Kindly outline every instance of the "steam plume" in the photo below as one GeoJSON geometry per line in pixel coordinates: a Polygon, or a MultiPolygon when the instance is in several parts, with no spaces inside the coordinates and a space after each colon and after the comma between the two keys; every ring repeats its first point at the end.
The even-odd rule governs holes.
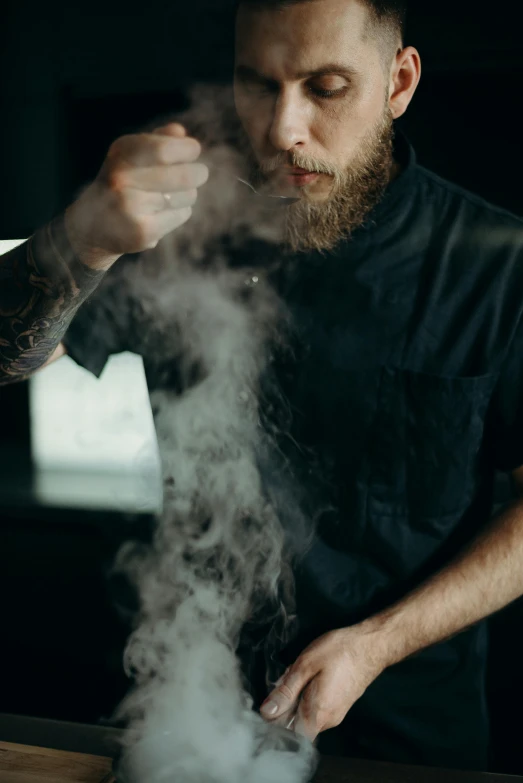
{"type": "Polygon", "coordinates": [[[197,108],[178,118],[204,143],[205,157],[215,175],[203,191],[192,220],[166,240],[149,258],[125,271],[125,285],[140,302],[145,349],[149,323],[160,336],[159,362],[171,357],[178,367],[177,393],[166,388],[153,395],[165,483],[164,507],[151,547],[124,546],[117,565],[129,574],[139,590],[140,612],[125,653],[125,664],[136,685],[120,709],[129,723],[120,775],[131,783],[299,783],[310,777],[315,753],[308,742],[263,721],[253,709],[235,653],[245,622],[266,621],[272,643],[281,633],[293,609],[291,560],[307,543],[307,522],[300,513],[299,499],[288,487],[274,436],[264,424],[264,383],[274,351],[283,349],[289,317],[260,267],[235,266],[218,239],[225,233],[233,250],[254,239],[277,244],[281,229],[277,213],[267,215],[254,204],[247,205],[234,184],[234,176],[244,174],[241,152],[231,142],[230,97],[215,91],[198,91],[192,99],[197,108]]]}

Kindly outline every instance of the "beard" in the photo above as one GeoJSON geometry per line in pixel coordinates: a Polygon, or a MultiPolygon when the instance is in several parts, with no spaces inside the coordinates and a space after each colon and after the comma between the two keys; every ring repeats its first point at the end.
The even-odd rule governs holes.
{"type": "Polygon", "coordinates": [[[326,200],[315,203],[307,193],[307,185],[302,189],[300,200],[285,209],[284,226],[284,245],[291,253],[314,251],[324,252],[332,250],[341,240],[349,238],[357,228],[361,227],[383,197],[390,180],[393,158],[393,144],[394,134],[392,114],[387,106],[381,118],[361,144],[351,163],[344,169],[306,157],[296,152],[282,153],[270,161],[257,164],[256,179],[267,182],[268,175],[286,164],[329,175],[333,178],[332,191],[326,200]]]}

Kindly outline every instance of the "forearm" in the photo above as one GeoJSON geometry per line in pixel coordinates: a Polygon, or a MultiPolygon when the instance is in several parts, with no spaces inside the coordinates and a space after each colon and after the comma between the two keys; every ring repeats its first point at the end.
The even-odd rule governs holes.
{"type": "Polygon", "coordinates": [[[67,239],[62,220],[58,219],[38,232],[26,243],[0,258],[0,385],[25,379],[44,365],[54,354],[78,308],[95,289],[103,277],[103,271],[92,269],[80,262],[75,256],[67,239]]]}
{"type": "Polygon", "coordinates": [[[369,634],[377,648],[384,669],[423,649],[453,636],[499,610],[523,594],[523,500],[519,500],[500,515],[466,552],[399,603],[363,623],[362,630],[369,634]]]}

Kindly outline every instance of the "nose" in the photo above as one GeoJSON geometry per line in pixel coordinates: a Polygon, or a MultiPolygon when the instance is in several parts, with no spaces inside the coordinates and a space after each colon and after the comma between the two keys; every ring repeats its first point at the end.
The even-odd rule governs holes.
{"type": "Polygon", "coordinates": [[[282,93],[278,97],[275,103],[269,134],[269,141],[274,148],[279,151],[288,151],[298,146],[304,146],[307,142],[309,134],[306,109],[297,96],[282,93]]]}

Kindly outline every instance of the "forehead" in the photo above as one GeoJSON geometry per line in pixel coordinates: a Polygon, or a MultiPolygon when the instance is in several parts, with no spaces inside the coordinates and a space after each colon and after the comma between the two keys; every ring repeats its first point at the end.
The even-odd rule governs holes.
{"type": "Polygon", "coordinates": [[[357,0],[315,0],[277,8],[241,5],[238,13],[236,31],[236,65],[246,64],[267,76],[277,79],[292,78],[293,73],[320,68],[326,62],[339,61],[353,67],[369,67],[370,61],[379,60],[375,38],[367,34],[369,17],[366,6],[357,0]]]}

